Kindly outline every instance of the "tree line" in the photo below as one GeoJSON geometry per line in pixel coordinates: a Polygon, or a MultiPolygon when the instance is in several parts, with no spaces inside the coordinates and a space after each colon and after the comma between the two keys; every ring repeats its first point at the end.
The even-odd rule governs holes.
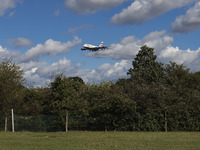
{"type": "Polygon", "coordinates": [[[69,114],[69,130],[116,131],[200,131],[200,71],[196,72],[192,72],[182,64],[177,64],[173,62],[166,64],[161,63],[156,60],[157,57],[154,53],[154,49],[146,46],[141,47],[138,53],[131,63],[133,67],[126,71],[129,78],[121,78],[114,82],[109,81],[104,81],[98,84],[94,83],[87,84],[79,77],[68,77],[62,74],[56,75],[47,87],[36,87],[26,86],[23,72],[20,67],[10,61],[6,60],[2,61],[0,65],[0,126],[4,126],[4,130],[7,130],[8,116],[12,108],[19,117],[19,121],[14,121],[23,126],[23,130],[29,130],[29,126],[34,131],[65,131],[65,124],[66,110],[69,114]],[[20,117],[25,120],[20,122],[20,117]]]}

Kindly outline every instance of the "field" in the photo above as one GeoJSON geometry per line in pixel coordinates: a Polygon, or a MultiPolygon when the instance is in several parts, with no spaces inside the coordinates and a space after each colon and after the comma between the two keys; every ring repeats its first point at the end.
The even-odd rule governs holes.
{"type": "Polygon", "coordinates": [[[166,133],[162,132],[66,132],[68,133],[62,132],[49,133],[17,132],[13,133],[9,132],[0,132],[0,149],[3,150],[200,150],[200,132],[170,132],[166,133]]]}

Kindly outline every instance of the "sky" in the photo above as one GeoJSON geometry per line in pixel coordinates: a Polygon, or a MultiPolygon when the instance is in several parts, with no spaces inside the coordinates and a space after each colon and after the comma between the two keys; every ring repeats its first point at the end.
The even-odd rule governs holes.
{"type": "Polygon", "coordinates": [[[32,83],[35,86],[46,86],[56,74],[62,73],[68,77],[79,76],[87,83],[99,83],[103,81],[115,81],[120,78],[128,78],[127,71],[132,67],[132,62],[136,56],[141,46],[146,45],[154,48],[157,57],[157,61],[167,64],[172,61],[178,64],[183,64],[193,72],[200,71],[200,0],[110,0],[0,0],[0,61],[7,59],[11,60],[22,68],[24,72],[24,76],[28,83],[32,83]],[[86,43],[98,46],[102,40],[105,45],[111,45],[109,49],[94,52],[86,51],[81,51],[82,45],[86,43]]]}

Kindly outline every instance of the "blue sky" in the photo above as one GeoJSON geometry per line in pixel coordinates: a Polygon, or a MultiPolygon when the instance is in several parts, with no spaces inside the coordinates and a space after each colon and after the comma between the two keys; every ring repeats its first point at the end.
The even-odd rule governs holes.
{"type": "Polygon", "coordinates": [[[146,45],[154,48],[159,61],[165,63],[169,63],[169,61],[173,61],[179,64],[183,64],[191,69],[191,71],[200,71],[200,41],[199,37],[200,33],[200,2],[196,0],[132,0],[40,0],[0,0],[0,61],[6,58],[11,59],[23,69],[25,77],[28,82],[32,82],[36,86],[45,86],[57,72],[63,73],[67,76],[79,76],[86,82],[115,81],[120,78],[127,77],[127,70],[132,67],[132,61],[142,45],[146,45]],[[83,51],[80,50],[83,44],[88,43],[95,45],[99,45],[101,41],[104,41],[104,45],[111,45],[111,48],[104,50],[95,52],[83,51]]]}

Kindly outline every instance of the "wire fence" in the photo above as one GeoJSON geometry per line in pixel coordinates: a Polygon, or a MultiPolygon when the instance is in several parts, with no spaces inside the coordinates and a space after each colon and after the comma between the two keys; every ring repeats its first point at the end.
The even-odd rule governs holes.
{"type": "MultiPolygon", "coordinates": [[[[52,132],[61,131],[65,131],[65,122],[64,118],[60,118],[58,115],[48,114],[33,115],[15,114],[14,117],[14,127],[15,131],[23,131],[40,132],[52,132]]],[[[7,131],[12,131],[12,120],[11,116],[8,116],[7,119],[7,131]]],[[[0,130],[3,131],[4,131],[5,127],[5,122],[4,118],[1,118],[0,121],[0,130]]]]}
{"type": "MultiPolygon", "coordinates": [[[[90,130],[89,125],[89,120],[88,120],[84,117],[77,116],[68,112],[67,113],[61,114],[37,114],[33,115],[21,114],[14,114],[14,130],[17,131],[21,131],[40,132],[56,132],[60,131],[77,130],[90,130]]],[[[7,131],[12,131],[13,126],[12,121],[12,116],[11,114],[7,116],[7,131]]],[[[5,118],[1,117],[0,120],[0,131],[4,131],[5,129],[5,118]]]]}
{"type": "MultiPolygon", "coordinates": [[[[68,113],[64,113],[62,114],[36,114],[32,115],[22,114],[14,114],[14,130],[17,131],[43,132],[53,132],[73,130],[90,131],[126,131],[166,131],[164,128],[166,126],[167,131],[195,131],[200,131],[200,124],[199,115],[195,116],[189,120],[186,120],[186,122],[183,122],[185,118],[183,118],[177,122],[174,123],[174,121],[173,117],[168,118],[166,123],[163,117],[160,124],[159,119],[155,120],[151,120],[144,118],[141,122],[140,120],[137,122],[133,120],[126,120],[125,124],[122,123],[124,122],[115,122],[119,124],[117,124],[103,120],[99,120],[99,118],[94,118],[87,116],[81,116],[76,114],[68,113]]],[[[7,131],[12,131],[12,115],[8,115],[10,116],[7,116],[7,131]]],[[[5,118],[1,117],[0,120],[0,131],[4,131],[5,129],[5,118]]]]}

